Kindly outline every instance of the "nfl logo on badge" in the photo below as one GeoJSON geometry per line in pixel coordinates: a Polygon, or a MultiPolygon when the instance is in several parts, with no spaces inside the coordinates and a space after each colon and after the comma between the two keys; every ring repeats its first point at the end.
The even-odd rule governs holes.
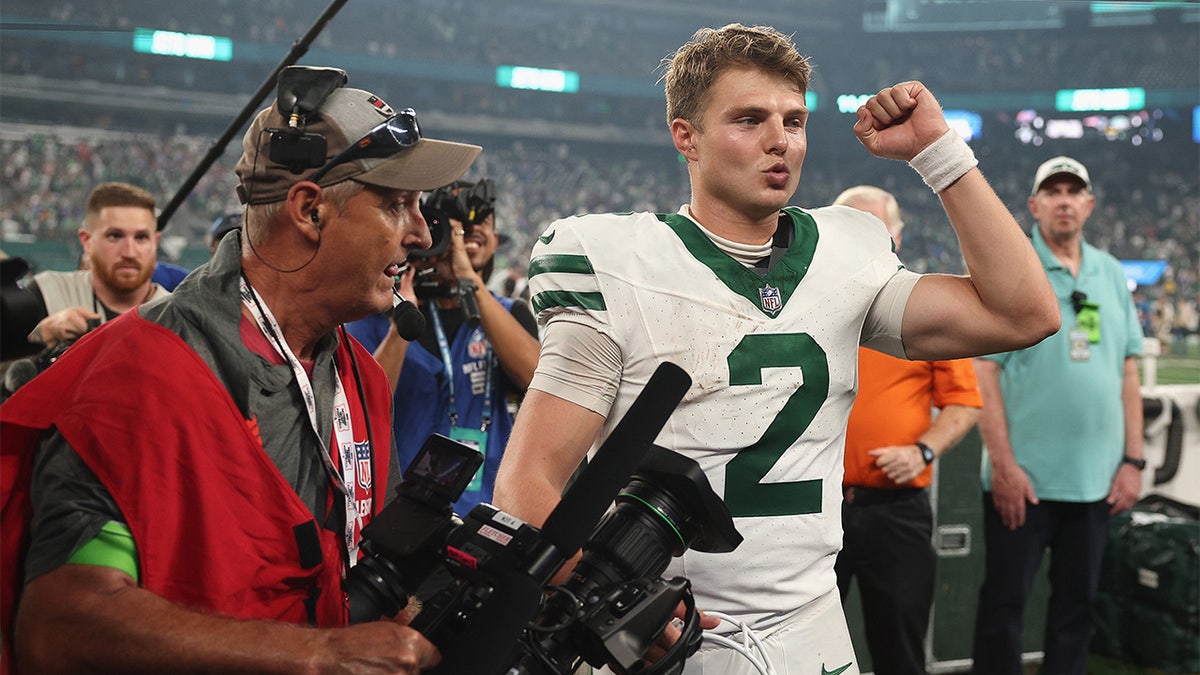
{"type": "Polygon", "coordinates": [[[778,312],[782,307],[781,293],[779,289],[767,285],[760,289],[760,300],[762,309],[767,312],[773,314],[778,312]]]}
{"type": "Polygon", "coordinates": [[[369,442],[354,442],[356,458],[358,466],[356,471],[359,485],[366,490],[372,488],[371,446],[369,442]]]}

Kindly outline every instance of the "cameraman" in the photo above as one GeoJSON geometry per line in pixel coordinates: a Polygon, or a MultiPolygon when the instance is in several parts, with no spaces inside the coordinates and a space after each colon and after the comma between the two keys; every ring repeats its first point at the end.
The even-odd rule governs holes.
{"type": "MultiPolygon", "coordinates": [[[[159,239],[155,211],[155,200],[147,191],[127,183],[107,182],[94,187],[87,199],[84,226],[78,232],[85,271],[44,271],[35,275],[27,288],[41,301],[36,311],[3,328],[6,334],[15,331],[24,333],[27,346],[18,352],[2,355],[5,360],[33,355],[42,350],[53,350],[78,338],[97,324],[114,318],[138,305],[169,294],[169,290],[151,280],[156,264],[159,239]]],[[[15,336],[6,335],[5,344],[20,344],[15,336]]]]}
{"type": "Polygon", "coordinates": [[[424,205],[428,221],[447,220],[449,243],[445,250],[431,259],[415,255],[410,269],[401,280],[401,293],[411,298],[414,291],[426,326],[411,348],[387,313],[347,325],[348,330],[370,350],[387,373],[394,390],[394,435],[401,466],[408,466],[430,433],[439,433],[477,448],[485,457],[485,463],[455,505],[455,513],[466,514],[478,503],[491,501],[495,475],[514,420],[507,406],[509,397],[523,395],[536,367],[539,349],[536,322],[526,302],[495,295],[487,288],[500,238],[495,225],[495,196],[493,180],[483,179],[476,183],[460,181],[429,194],[424,205]]]}
{"type": "Polygon", "coordinates": [[[358,559],[362,528],[380,511],[398,478],[390,442],[388,384],[378,365],[340,326],[391,306],[393,277],[411,250],[429,247],[431,237],[418,209],[420,193],[460,177],[481,148],[422,138],[414,111],[396,112],[370,92],[343,87],[345,72],[292,66],[281,73],[278,102],[258,114],[246,133],[236,171],[246,219],[240,236],[224,238],[213,258],[189,275],[172,295],[128,313],[70,347],[61,360],[0,406],[2,564],[0,617],[6,673],[14,660],[25,672],[415,673],[440,659],[435,647],[414,630],[393,620],[349,625],[343,578],[358,559]]]}

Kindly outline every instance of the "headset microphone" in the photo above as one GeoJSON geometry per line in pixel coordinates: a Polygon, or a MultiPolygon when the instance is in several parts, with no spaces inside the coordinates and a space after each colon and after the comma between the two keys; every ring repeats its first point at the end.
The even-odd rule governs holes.
{"type": "Polygon", "coordinates": [[[399,291],[394,289],[395,300],[391,315],[391,319],[401,338],[410,342],[418,338],[426,331],[426,320],[415,304],[402,296],[399,291]]]}

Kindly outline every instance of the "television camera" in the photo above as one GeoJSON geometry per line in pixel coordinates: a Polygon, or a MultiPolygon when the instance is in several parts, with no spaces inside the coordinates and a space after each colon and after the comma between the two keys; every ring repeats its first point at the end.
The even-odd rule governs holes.
{"type": "Polygon", "coordinates": [[[432,244],[428,249],[412,251],[409,256],[415,259],[435,258],[445,251],[450,242],[450,218],[461,222],[465,233],[469,234],[475,226],[483,221],[494,212],[496,197],[494,180],[483,179],[476,183],[461,180],[431,192],[422,203],[420,209],[430,229],[432,244]]]}
{"type": "Polygon", "coordinates": [[[363,529],[363,557],[347,578],[352,623],[397,614],[414,595],[422,605],[411,625],[440,648],[444,660],[434,672],[448,674],[558,675],[572,672],[582,663],[616,665],[631,673],[676,673],[699,645],[701,631],[688,580],[660,578],[670,559],[690,548],[710,552],[730,552],[742,541],[726,508],[694,461],[651,443],[691,383],[681,368],[663,364],[540,529],[488,504],[479,504],[461,521],[450,508],[483,460],[476,451],[442,436],[432,435],[407,469],[397,497],[363,529]],[[681,637],[652,667],[639,661],[667,625],[681,601],[687,609],[681,637]],[[553,574],[582,546],[584,554],[564,584],[546,587],[553,574]]]}
{"type": "MultiPolygon", "coordinates": [[[[481,323],[481,316],[475,296],[476,283],[470,278],[448,279],[440,277],[435,266],[420,261],[431,261],[443,253],[450,244],[451,219],[458,221],[463,229],[464,236],[469,236],[473,228],[494,212],[495,196],[494,180],[483,179],[476,183],[460,180],[430,193],[421,206],[421,212],[429,227],[433,244],[429,249],[410,251],[410,258],[416,262],[419,269],[414,280],[414,292],[420,300],[457,295],[468,327],[475,328],[481,323]]],[[[495,261],[489,259],[480,271],[485,281],[489,278],[495,261]]]]}

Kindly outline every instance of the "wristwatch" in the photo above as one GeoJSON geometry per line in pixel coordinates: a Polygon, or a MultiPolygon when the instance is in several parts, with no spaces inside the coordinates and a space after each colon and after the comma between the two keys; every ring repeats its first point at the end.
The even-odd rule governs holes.
{"type": "Polygon", "coordinates": [[[1144,470],[1146,466],[1146,460],[1143,458],[1134,458],[1126,455],[1122,457],[1122,462],[1133,466],[1140,471],[1144,470]]]}
{"type": "Polygon", "coordinates": [[[914,442],[920,451],[926,465],[930,464],[935,460],[936,455],[930,447],[921,441],[914,442]]]}

